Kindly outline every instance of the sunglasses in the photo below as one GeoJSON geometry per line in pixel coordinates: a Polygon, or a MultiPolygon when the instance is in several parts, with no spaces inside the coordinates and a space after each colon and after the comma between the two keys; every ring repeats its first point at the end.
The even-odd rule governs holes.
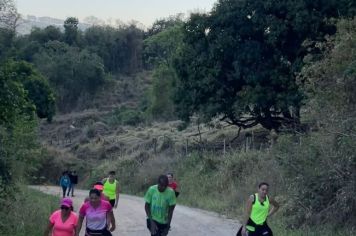
{"type": "Polygon", "coordinates": [[[66,206],[61,206],[61,209],[64,210],[69,210],[70,208],[66,206]]]}

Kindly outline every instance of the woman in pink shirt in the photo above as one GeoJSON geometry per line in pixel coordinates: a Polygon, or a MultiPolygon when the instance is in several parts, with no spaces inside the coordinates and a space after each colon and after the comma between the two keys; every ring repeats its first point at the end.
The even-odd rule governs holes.
{"type": "Polygon", "coordinates": [[[69,198],[64,198],[61,200],[60,207],[62,209],[54,211],[52,214],[49,219],[49,222],[44,234],[46,236],[75,236],[76,228],[78,221],[78,217],[73,211],[73,203],[71,199],[69,198]]]}
{"type": "Polygon", "coordinates": [[[111,204],[109,202],[105,201],[100,198],[101,194],[99,190],[95,189],[91,189],[89,193],[89,201],[84,203],[81,207],[79,213],[79,218],[77,230],[77,236],[79,236],[84,218],[86,218],[86,227],[85,236],[111,236],[111,232],[115,231],[115,218],[113,213],[111,204]],[[110,229],[108,231],[109,225],[110,229]]]}
{"type": "MultiPolygon", "coordinates": [[[[102,199],[100,200],[107,201],[109,202],[109,198],[104,195],[103,192],[103,187],[104,187],[102,182],[99,181],[95,183],[93,187],[93,189],[95,189],[99,190],[101,194],[100,198],[102,199]]],[[[89,200],[89,196],[85,198],[84,202],[88,202],[89,200]]]]}

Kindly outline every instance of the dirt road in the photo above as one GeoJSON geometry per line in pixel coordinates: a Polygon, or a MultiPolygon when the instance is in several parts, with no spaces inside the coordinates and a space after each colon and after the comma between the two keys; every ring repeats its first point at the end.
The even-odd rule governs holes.
{"type": "MultiPolygon", "coordinates": [[[[214,213],[188,207],[177,205],[174,212],[171,228],[169,236],[235,236],[239,224],[237,221],[224,218],[214,213]]],[[[117,228],[113,234],[115,236],[150,236],[149,232],[146,227],[146,219],[144,209],[144,203],[143,198],[136,197],[125,195],[121,195],[118,207],[114,212],[117,224],[117,228]]],[[[73,198],[75,210],[78,211],[79,208],[88,192],[85,190],[75,190],[75,197],[73,198]]],[[[32,187],[45,193],[60,196],[60,191],[59,187],[47,186],[32,186],[32,187]]]]}

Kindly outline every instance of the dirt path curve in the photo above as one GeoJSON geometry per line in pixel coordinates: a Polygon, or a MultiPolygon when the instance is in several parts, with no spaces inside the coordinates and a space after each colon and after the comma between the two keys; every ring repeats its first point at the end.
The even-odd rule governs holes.
{"type": "MultiPolygon", "coordinates": [[[[235,236],[239,224],[236,220],[227,219],[211,212],[177,205],[174,212],[171,229],[169,236],[235,236]]],[[[150,236],[149,232],[145,227],[146,219],[144,209],[144,202],[142,198],[121,194],[118,208],[114,210],[114,212],[117,224],[117,228],[113,234],[113,236],[150,236]]],[[[73,198],[75,210],[77,211],[88,193],[88,190],[75,190],[75,197],[73,198]]],[[[45,193],[60,196],[60,191],[59,187],[49,186],[32,186],[30,187],[41,191],[45,193]]]]}

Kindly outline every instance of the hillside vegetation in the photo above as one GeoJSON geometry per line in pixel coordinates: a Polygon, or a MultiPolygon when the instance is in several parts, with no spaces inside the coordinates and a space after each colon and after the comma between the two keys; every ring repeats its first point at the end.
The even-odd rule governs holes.
{"type": "MultiPolygon", "coordinates": [[[[180,15],[158,20],[149,28],[144,30],[134,24],[115,27],[94,25],[83,31],[78,29],[78,19],[70,16],[63,24],[64,31],[52,25],[43,29],[35,28],[27,35],[16,35],[17,12],[13,0],[0,0],[0,196],[4,206],[1,210],[0,235],[9,235],[14,221],[24,222],[12,235],[24,235],[25,231],[38,235],[37,231],[16,206],[21,203],[27,210],[34,198],[42,202],[43,195],[27,191],[23,184],[57,184],[61,171],[69,169],[78,171],[81,181],[80,186],[85,187],[104,177],[109,170],[117,170],[122,192],[141,195],[155,181],[158,175],[169,171],[174,173],[181,186],[180,203],[211,210],[241,219],[246,199],[262,180],[271,184],[271,193],[281,204],[281,209],[270,223],[276,235],[355,235],[356,141],[355,119],[356,107],[356,1],[283,1],[219,0],[209,14],[192,13],[186,20],[180,15]],[[12,214],[8,214],[2,209],[11,209],[12,214]]],[[[56,199],[48,199],[48,204],[37,212],[47,217],[56,199]]],[[[45,223],[46,218],[39,218],[37,224],[45,223]]]]}

